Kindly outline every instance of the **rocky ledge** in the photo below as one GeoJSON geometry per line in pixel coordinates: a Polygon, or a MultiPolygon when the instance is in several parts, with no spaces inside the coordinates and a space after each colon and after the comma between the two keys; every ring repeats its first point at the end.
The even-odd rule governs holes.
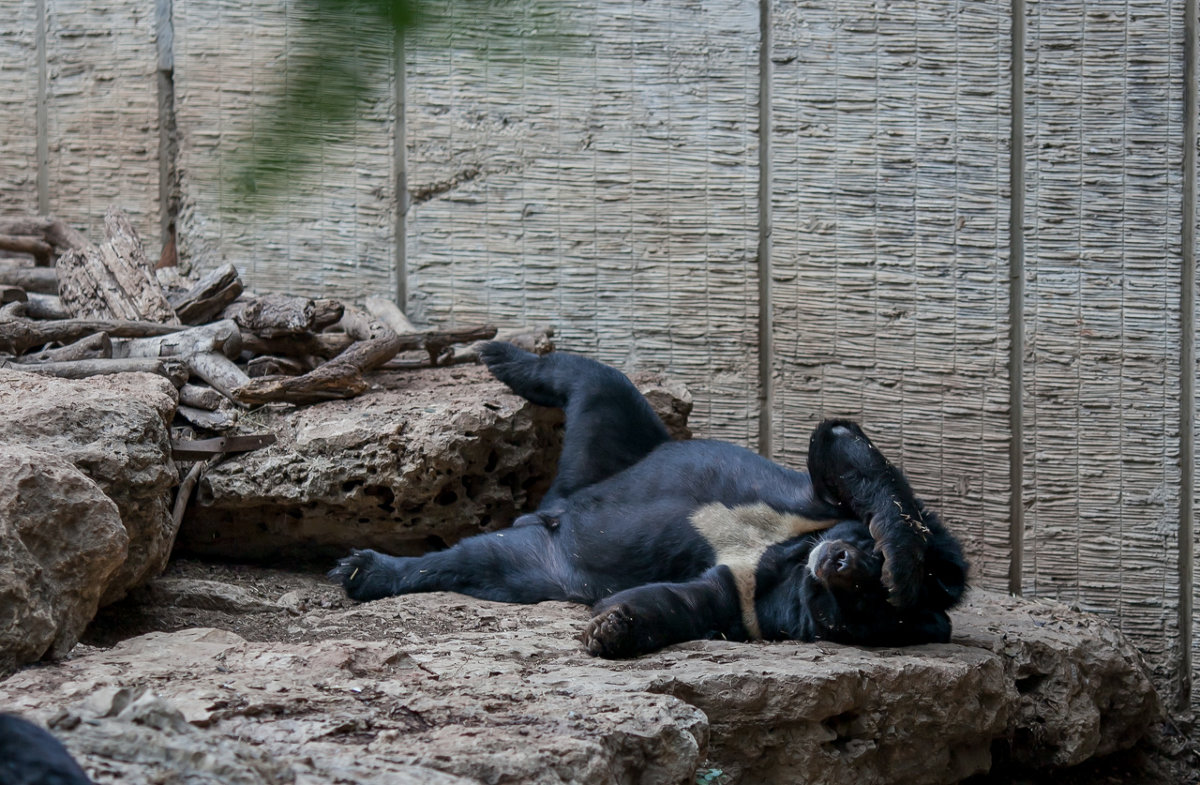
{"type": "Polygon", "coordinates": [[[171,461],[168,425],[176,405],[176,390],[162,378],[146,374],[126,374],[83,381],[58,380],[23,372],[0,370],[0,674],[47,654],[59,657],[71,649],[99,606],[120,599],[127,591],[159,574],[166,566],[176,529],[169,505],[171,488],[179,481],[171,461]]]}
{"type": "MultiPolygon", "coordinates": [[[[204,557],[279,561],[344,555],[349,547],[373,547],[397,554],[417,554],[481,532],[506,527],[517,515],[535,505],[552,480],[561,444],[561,411],[531,405],[510,392],[480,365],[373,374],[371,392],[354,399],[303,407],[263,408],[241,419],[239,431],[271,433],[279,440],[271,447],[233,457],[205,473],[179,534],[176,551],[204,557]]],[[[676,437],[686,438],[691,397],[684,386],[653,373],[631,376],[676,437]]]]}
{"type": "Polygon", "coordinates": [[[0,704],[50,725],[97,782],[257,783],[859,783],[953,783],[988,769],[996,749],[1030,767],[1065,767],[1133,744],[1158,715],[1157,701],[1136,651],[1104,621],[1057,606],[976,592],[956,614],[953,643],[897,649],[864,649],[833,644],[694,642],[630,661],[605,661],[588,657],[576,639],[588,609],[558,602],[516,607],[445,594],[409,596],[355,606],[317,576],[180,562],[158,580],[103,613],[77,652],[60,665],[29,668],[0,683],[0,704]]]}
{"type": "MultiPolygon", "coordinates": [[[[479,365],[372,374],[370,392],[354,399],[301,407],[279,404],[244,413],[237,427],[242,434],[270,434],[279,440],[265,450],[230,455],[204,475],[181,529],[171,507],[179,477],[172,455],[170,427],[178,393],[164,378],[148,374],[122,374],[75,382],[0,368],[0,675],[43,656],[58,657],[69,651],[97,610],[161,573],[172,550],[235,560],[259,559],[278,564],[332,559],[353,547],[376,547],[399,553],[420,551],[508,524],[519,512],[532,507],[550,483],[561,442],[561,412],[531,405],[511,393],[479,365]]],[[[685,436],[690,397],[684,387],[651,374],[633,377],[675,434],[685,436]]]]}

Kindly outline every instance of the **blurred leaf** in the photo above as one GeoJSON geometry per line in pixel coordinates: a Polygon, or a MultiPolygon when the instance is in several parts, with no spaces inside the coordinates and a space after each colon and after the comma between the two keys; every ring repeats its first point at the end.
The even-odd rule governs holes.
{"type": "Polygon", "coordinates": [[[299,23],[298,30],[289,40],[289,48],[274,75],[280,86],[256,114],[246,142],[230,154],[231,190],[235,200],[230,209],[265,208],[302,178],[312,173],[326,144],[353,140],[355,125],[369,107],[389,97],[390,78],[403,42],[405,47],[445,50],[481,58],[515,59],[533,68],[554,55],[568,38],[560,31],[554,7],[546,0],[294,0],[288,11],[299,23]]]}

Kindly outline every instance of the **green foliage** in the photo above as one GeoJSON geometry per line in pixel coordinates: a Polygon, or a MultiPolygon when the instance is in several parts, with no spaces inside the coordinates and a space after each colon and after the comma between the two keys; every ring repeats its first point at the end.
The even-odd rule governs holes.
{"type": "Polygon", "coordinates": [[[263,79],[279,85],[264,107],[258,110],[245,142],[231,152],[226,162],[236,203],[232,208],[265,207],[318,161],[325,145],[353,138],[355,123],[374,106],[389,97],[390,81],[404,48],[454,49],[458,54],[499,59],[517,57],[532,63],[556,50],[563,40],[548,0],[291,0],[288,22],[299,21],[283,60],[263,79]]]}

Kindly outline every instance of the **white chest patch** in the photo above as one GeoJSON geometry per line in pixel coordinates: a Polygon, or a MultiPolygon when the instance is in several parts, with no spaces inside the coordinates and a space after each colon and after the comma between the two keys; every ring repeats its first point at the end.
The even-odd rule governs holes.
{"type": "Polygon", "coordinates": [[[693,512],[689,521],[716,551],[716,564],[728,566],[734,575],[742,611],[743,623],[751,639],[761,639],[761,632],[755,610],[755,572],[759,559],[770,546],[797,536],[827,529],[837,523],[835,519],[812,519],[793,514],[778,512],[762,502],[756,504],[730,507],[717,503],[706,505],[693,512]]]}

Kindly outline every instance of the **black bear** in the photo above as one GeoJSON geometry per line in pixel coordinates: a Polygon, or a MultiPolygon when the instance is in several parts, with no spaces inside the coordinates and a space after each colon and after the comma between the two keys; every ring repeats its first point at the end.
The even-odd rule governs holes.
{"type": "Polygon", "coordinates": [[[605,657],[632,657],[678,642],[703,638],[825,640],[864,645],[902,645],[949,640],[949,610],[965,591],[967,565],[958,542],[854,423],[830,419],[819,424],[810,439],[807,475],[781,466],[741,447],[711,440],[673,441],[646,400],[621,372],[587,358],[560,352],[540,357],[503,342],[490,342],[480,353],[493,375],[534,404],[565,409],[564,444],[556,478],[536,512],[520,516],[509,529],[468,538],[446,550],[417,557],[393,557],[370,550],[355,550],[330,572],[351,598],[363,601],[415,592],[454,591],[484,599],[518,603],[564,600],[594,605],[595,615],[582,636],[588,652],[605,657]]]}
{"type": "Polygon", "coordinates": [[[93,785],[91,781],[55,737],[35,724],[11,714],[0,714],[0,785],[93,785]]]}

